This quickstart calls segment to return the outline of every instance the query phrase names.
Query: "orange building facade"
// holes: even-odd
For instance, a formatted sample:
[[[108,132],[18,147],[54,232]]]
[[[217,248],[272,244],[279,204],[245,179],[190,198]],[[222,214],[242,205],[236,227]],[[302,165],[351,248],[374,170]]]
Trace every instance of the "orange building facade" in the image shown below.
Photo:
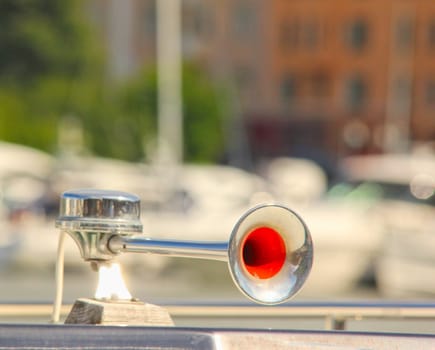
[[[321,132],[313,135],[317,147],[322,147],[335,154],[400,151],[409,149],[414,142],[431,141],[435,136],[434,82],[435,52],[435,2],[421,0],[417,1],[375,0],[283,1],[275,0],[271,6],[269,31],[271,80],[269,91],[273,115],[289,124],[305,124],[309,127],[317,122],[325,126]]]
[[[335,158],[344,154],[408,150],[415,142],[429,142],[435,138],[435,2],[428,0],[242,0],[182,0],[182,34],[184,59],[202,65],[215,79],[225,83],[235,92],[236,104],[246,127],[250,148],[256,158],[280,155],[293,155]],[[129,50],[131,70],[155,60],[155,0],[129,0],[130,16],[120,28],[130,25]],[[104,12],[109,13],[110,2],[96,1]],[[111,36],[106,34],[108,46],[114,45]]]

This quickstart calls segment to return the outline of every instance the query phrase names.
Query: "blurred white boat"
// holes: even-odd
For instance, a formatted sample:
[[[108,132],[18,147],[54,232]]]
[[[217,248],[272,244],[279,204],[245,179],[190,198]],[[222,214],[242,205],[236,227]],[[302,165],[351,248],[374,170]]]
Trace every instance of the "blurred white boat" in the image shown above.
[[[435,274],[435,206],[435,156],[428,154],[396,154],[392,155],[362,156],[349,158],[343,163],[355,186],[365,186],[366,192],[377,198],[376,203],[373,210],[377,216],[382,218],[385,228],[385,232],[379,254],[375,262],[375,276],[378,288],[383,295],[396,297],[414,295],[435,294],[435,284],[427,277]]]
[[[329,200],[325,199],[312,204],[300,211],[311,232],[313,241],[315,257],[311,274],[303,290],[309,295],[329,297],[354,290],[372,267],[373,259],[378,255],[384,233],[382,223],[379,219],[371,216],[370,208],[362,204],[350,203],[344,200]]]
[[[305,159],[279,158],[272,161],[264,172],[276,195],[279,200],[302,215],[310,230],[313,239],[315,259],[310,276],[303,290],[304,294],[308,296],[332,296],[354,289],[372,266],[373,260],[378,254],[384,232],[382,219],[373,215],[372,207],[375,202],[368,200],[355,200],[349,196],[349,192],[340,191],[339,195],[327,191],[327,177],[323,170],[313,162]]]
[[[272,160],[262,171],[263,177],[235,168],[226,166],[185,164],[177,168],[160,168],[143,164],[96,157],[74,157],[63,160],[57,160],[54,166],[48,161],[50,192],[41,187],[40,191],[45,190],[45,200],[38,200],[39,195],[23,200],[38,205],[55,205],[61,192],[74,188],[101,188],[125,191],[137,194],[141,199],[142,212],[141,217],[146,235],[155,238],[182,239],[220,241],[227,240],[236,221],[245,210],[257,204],[274,201],[289,206],[304,217],[312,234],[316,258],[310,278],[303,291],[309,295],[318,294],[319,288],[328,296],[354,288],[378,255],[383,243],[386,214],[380,215],[379,204],[383,203],[378,195],[360,188],[350,190],[337,187],[326,197],[327,181],[322,169],[312,162],[303,159],[281,158]],[[54,225],[56,211],[51,211],[52,216],[40,215],[36,210],[25,213],[25,219],[19,225],[21,245],[15,255],[16,260],[22,263],[45,266],[54,264],[59,234]],[[146,264],[150,270],[159,270],[166,266],[167,258],[133,254],[121,258],[126,264],[139,265]],[[66,266],[85,266],[73,241],[68,238],[66,253]],[[25,184],[37,190],[39,177],[16,177],[10,183],[9,190],[23,188]],[[19,198],[17,190],[14,199]]]
[[[240,215],[250,207],[265,202],[270,202],[273,198],[267,191],[266,184],[262,179],[255,175],[233,167],[214,165],[183,165],[177,172],[172,185],[172,191],[168,192],[162,203],[153,203],[144,198],[142,216],[145,232],[154,237],[180,239],[180,238],[198,240],[228,240],[231,231]]]
[[[19,232],[16,231],[13,224],[6,220],[1,221],[2,232],[0,232],[0,270],[9,268],[14,261],[18,252],[22,246],[22,237]]]
[[[213,165],[193,165],[185,164],[176,168],[159,168],[141,163],[133,163],[111,159],[95,157],[74,157],[65,162],[60,161],[51,176],[51,188],[53,193],[59,193],[74,188],[96,188],[109,189],[134,193],[141,198],[141,219],[144,226],[144,234],[150,237],[174,239],[220,241],[227,240],[236,221],[246,209],[256,204],[272,200],[266,189],[266,183],[259,177],[234,167]],[[56,254],[58,233],[54,226],[54,217],[29,217],[21,228],[25,239],[21,251],[20,260],[30,262],[33,256],[39,256],[35,263],[44,264],[53,264]],[[141,264],[145,259],[150,268],[159,268],[165,265],[166,258],[134,254],[122,258],[126,263]],[[67,242],[65,265],[84,265],[73,242]]]
[[[48,175],[51,171],[54,165],[55,159],[50,155],[42,151],[22,145],[4,142],[0,141],[0,176],[2,176],[17,173],[22,173],[31,174],[34,176],[43,177]]]
[[[36,149],[22,145],[4,142],[0,142],[0,219],[2,230],[0,233],[0,260],[1,266],[5,267],[13,263],[23,248],[25,237],[22,228],[23,223],[27,221],[27,213],[34,210],[39,211],[40,207],[33,205],[46,196],[47,192],[49,178],[55,163],[55,158],[46,153]]]
[[[325,171],[313,161],[307,159],[284,157],[280,157],[271,160],[264,165],[261,174],[266,180],[271,191],[278,200],[287,203],[291,206],[292,203],[298,207],[304,206],[318,200],[324,196],[328,187],[328,180]]]
[[[94,157],[82,157],[74,159],[58,169],[56,173],[54,186],[59,193],[72,188],[99,188],[130,192],[138,195],[141,199],[142,217],[145,233],[152,235],[209,240],[226,238],[230,232],[226,228],[226,223],[237,217],[248,207],[261,202],[271,200],[271,196],[267,194],[267,187],[265,181],[258,176],[234,167],[217,165],[200,165],[186,164],[176,167],[158,167],[141,163],[133,163],[110,159]]]

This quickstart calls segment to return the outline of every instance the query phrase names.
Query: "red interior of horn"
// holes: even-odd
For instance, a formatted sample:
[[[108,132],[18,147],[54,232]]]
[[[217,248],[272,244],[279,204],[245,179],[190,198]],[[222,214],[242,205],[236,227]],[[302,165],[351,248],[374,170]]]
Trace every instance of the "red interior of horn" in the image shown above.
[[[243,261],[248,272],[253,276],[262,279],[267,279],[276,275],[281,269],[284,263],[286,255],[286,247],[284,241],[279,233],[273,229],[268,227],[259,227],[250,232],[246,237],[242,247]]]

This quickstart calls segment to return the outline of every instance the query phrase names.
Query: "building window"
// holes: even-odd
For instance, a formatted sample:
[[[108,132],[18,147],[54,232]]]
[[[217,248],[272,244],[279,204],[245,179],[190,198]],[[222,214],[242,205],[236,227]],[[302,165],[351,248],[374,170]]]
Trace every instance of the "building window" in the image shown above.
[[[326,73],[322,71],[317,71],[319,72],[314,72],[314,73],[311,77],[312,96],[318,98],[327,97],[330,91],[330,80],[327,73]]]
[[[282,80],[281,82],[280,91],[281,98],[284,104],[287,105],[290,103],[294,102],[295,99],[297,94],[297,84],[295,76],[291,74],[287,74]]]
[[[246,92],[248,91],[248,89],[252,88],[255,83],[255,78],[254,71],[248,67],[244,66],[239,66],[234,72],[235,81],[237,86],[241,91]]]
[[[346,82],[345,87],[345,104],[346,108],[353,112],[358,112],[362,110],[367,102],[367,93],[368,88],[366,83],[361,76],[356,76],[351,78]]]
[[[288,20],[284,22],[283,22],[280,27],[280,44],[282,48],[282,49],[286,50],[291,49],[289,50],[294,49],[298,46],[299,28],[299,23],[295,20]]]
[[[313,49],[317,47],[319,43],[320,31],[320,27],[318,21],[314,20],[301,20],[296,18],[286,20],[281,24],[280,29],[280,44],[283,50],[292,50],[298,48],[309,49]]]
[[[402,53],[407,53],[411,51],[413,46],[414,26],[412,19],[407,17],[403,17],[398,19],[395,26],[394,39],[395,48],[397,52]]]
[[[204,37],[209,37],[213,34],[214,26],[214,18],[211,12],[202,4],[203,5],[199,6],[195,14],[193,27],[195,32],[199,35],[206,36]]]
[[[208,37],[212,34],[214,22],[213,24],[214,19],[210,12],[202,3],[195,3],[193,4],[187,3],[183,8],[183,30],[184,34],[190,36],[198,38],[203,37]]]
[[[435,80],[430,80],[426,82],[425,94],[425,98],[427,106],[432,107],[432,109],[435,105]]]
[[[398,110],[403,110],[408,107],[412,92],[411,87],[411,82],[409,78],[405,77],[399,77],[394,80],[393,85],[393,89],[392,93],[394,106],[395,105]]]
[[[402,116],[408,113],[411,105],[412,93],[412,82],[409,76],[405,73],[397,76],[392,79],[390,89],[390,95],[389,106],[391,114],[398,117]]]
[[[307,20],[302,24],[301,29],[301,42],[304,47],[305,48],[309,49],[313,49],[317,47],[319,42],[319,34],[320,30],[318,21],[312,20]]]
[[[156,7],[155,0],[153,0],[145,7],[144,19],[145,33],[149,36],[155,37],[154,36],[157,30]]]
[[[355,51],[359,51],[363,50],[366,46],[368,41],[368,25],[366,21],[362,19],[358,19],[346,26],[345,35],[346,46]]]
[[[249,2],[246,2],[237,4],[235,9],[233,13],[233,22],[232,26],[234,35],[239,38],[245,38],[250,37],[254,38],[256,34],[256,21],[255,12]]]
[[[432,19],[428,25],[427,36],[427,42],[429,49],[434,50],[435,48],[435,19]]]

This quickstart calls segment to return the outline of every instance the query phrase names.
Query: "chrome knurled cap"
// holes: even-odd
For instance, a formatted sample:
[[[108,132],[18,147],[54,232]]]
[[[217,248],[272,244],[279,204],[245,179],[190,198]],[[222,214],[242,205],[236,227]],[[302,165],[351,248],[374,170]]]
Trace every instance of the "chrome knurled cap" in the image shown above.
[[[142,224],[140,221],[140,200],[138,196],[129,193],[109,190],[91,189],[74,189],[63,193],[60,198],[60,209],[59,216],[56,221],[56,227],[69,231],[88,231],[130,233],[142,232]]]

